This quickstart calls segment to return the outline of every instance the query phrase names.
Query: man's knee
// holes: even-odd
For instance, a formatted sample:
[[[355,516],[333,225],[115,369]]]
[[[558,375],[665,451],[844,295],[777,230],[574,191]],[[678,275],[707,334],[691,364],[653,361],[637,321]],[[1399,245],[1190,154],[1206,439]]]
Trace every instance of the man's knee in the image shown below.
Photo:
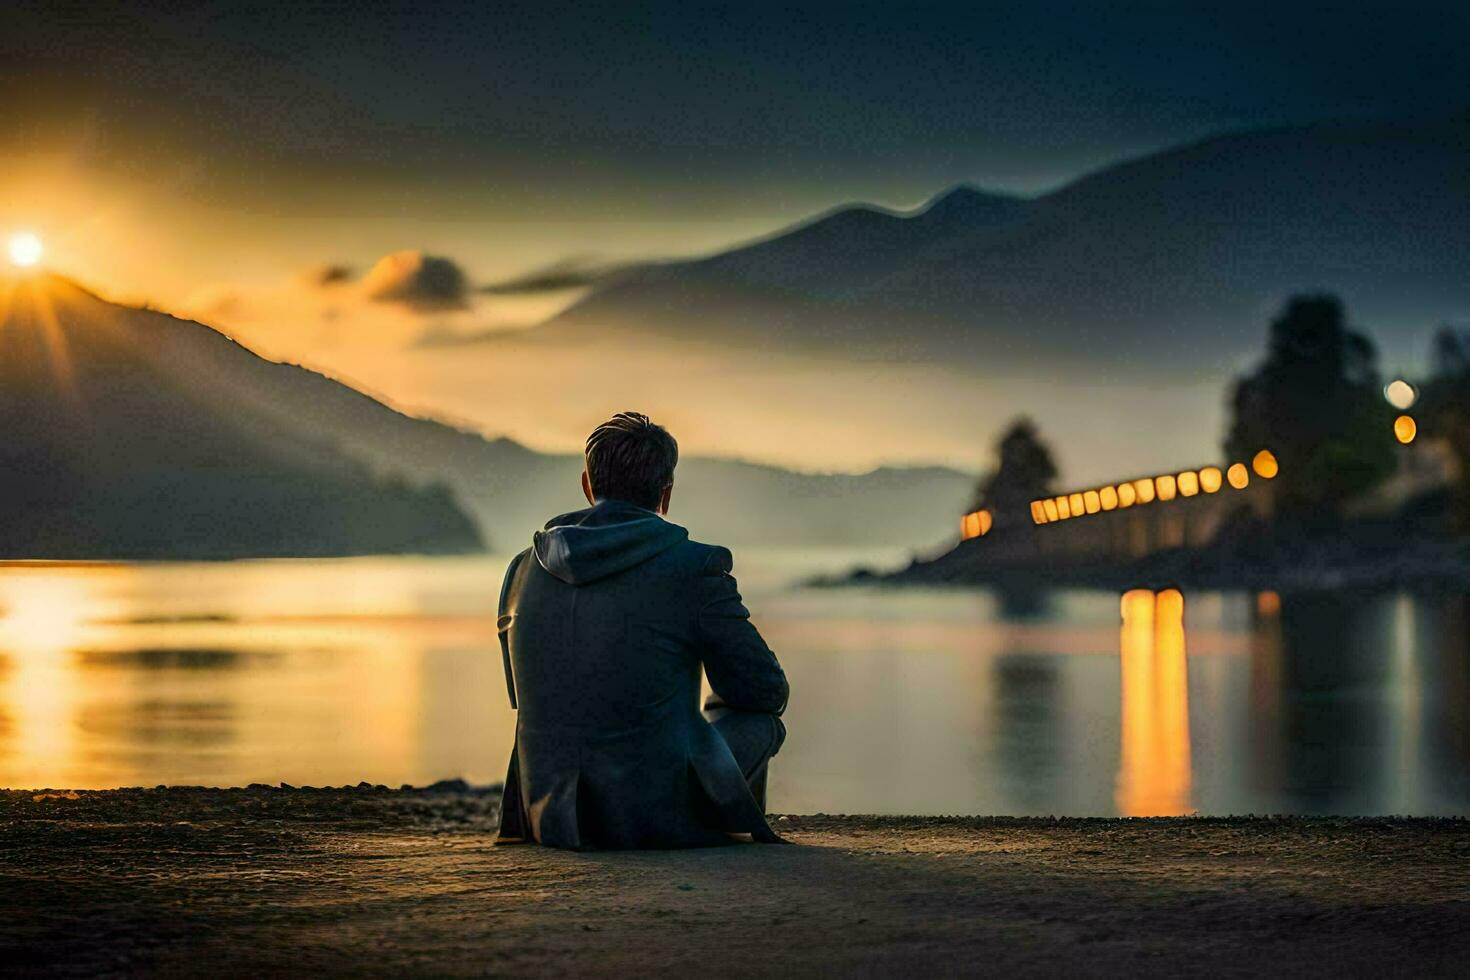
[[[766,757],[775,756],[784,743],[787,731],[783,720],[778,716],[771,714],[750,712],[752,713],[742,713],[744,725],[750,730],[763,730],[768,733],[768,747],[764,753]]]
[[[773,722],[774,734],[772,747],[769,754],[773,756],[778,752],[784,743],[786,736],[787,730],[783,720],[775,716],[771,716],[771,721]]]
[[[781,719],[774,715],[761,712],[745,712],[722,707],[716,711],[706,712],[713,726],[722,736],[744,771],[751,771],[776,753],[784,742],[786,729]]]

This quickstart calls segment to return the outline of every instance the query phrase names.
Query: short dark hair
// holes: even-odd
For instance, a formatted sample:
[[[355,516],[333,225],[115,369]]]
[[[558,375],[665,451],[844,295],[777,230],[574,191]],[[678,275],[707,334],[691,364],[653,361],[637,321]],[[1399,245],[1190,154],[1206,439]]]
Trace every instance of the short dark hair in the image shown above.
[[[641,413],[623,411],[597,427],[588,438],[585,450],[587,471],[594,496],[598,499],[617,499],[652,510],[659,506],[664,490],[671,485],[678,458],[678,443],[666,430]]]

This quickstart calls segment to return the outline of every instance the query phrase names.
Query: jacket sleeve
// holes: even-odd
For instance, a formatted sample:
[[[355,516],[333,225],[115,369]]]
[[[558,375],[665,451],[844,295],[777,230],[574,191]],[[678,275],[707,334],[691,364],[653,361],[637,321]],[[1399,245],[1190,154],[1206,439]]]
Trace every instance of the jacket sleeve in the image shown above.
[[[699,583],[698,631],[702,647],[702,658],[713,695],[706,707],[723,705],[734,709],[780,714],[786,706],[789,690],[787,679],[776,657],[750,620],[731,571],[733,562],[728,548],[716,547],[706,561]]]

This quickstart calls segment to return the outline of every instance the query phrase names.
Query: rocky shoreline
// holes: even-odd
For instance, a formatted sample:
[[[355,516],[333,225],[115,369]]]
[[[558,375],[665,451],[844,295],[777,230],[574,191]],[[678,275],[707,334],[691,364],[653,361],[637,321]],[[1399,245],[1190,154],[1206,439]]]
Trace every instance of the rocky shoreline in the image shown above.
[[[1403,591],[1434,593],[1470,593],[1470,539],[1398,532],[1378,527],[1371,533],[1234,535],[1207,546],[1169,549],[1130,559],[1058,555],[1017,556],[1013,553],[997,556],[989,540],[963,542],[949,552],[930,558],[916,558],[903,568],[890,571],[863,569],[813,580],[816,586],[872,585],[979,586],[1020,590],[1065,587],[1108,589],[1156,588],[1293,592],[1344,592]]]

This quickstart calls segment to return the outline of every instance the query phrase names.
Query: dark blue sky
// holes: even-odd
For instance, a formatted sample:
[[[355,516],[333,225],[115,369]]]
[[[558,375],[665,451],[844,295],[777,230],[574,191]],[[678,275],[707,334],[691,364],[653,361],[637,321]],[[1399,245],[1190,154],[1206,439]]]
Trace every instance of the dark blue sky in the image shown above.
[[[1470,4],[1218,4],[812,5],[426,4],[293,3],[273,8],[191,3],[158,7],[50,2],[0,4],[0,235],[24,228],[46,241],[48,264],[113,296],[143,300],[217,324],[267,353],[319,366],[395,400],[559,449],[580,446],[589,410],[563,398],[566,366],[504,361],[490,349],[414,347],[429,326],[465,333],[535,324],[573,297],[480,295],[451,309],[419,310],[381,301],[381,270],[457,266],[468,283],[496,282],[540,269],[692,255],[760,235],[846,201],[912,206],[959,182],[1030,194],[1120,159],[1227,130],[1339,118],[1440,114],[1470,108]],[[980,385],[885,373],[881,394],[825,371],[753,379],[771,424],[687,430],[701,451],[808,458],[844,468],[891,458],[971,459]],[[931,411],[854,448],[846,415],[886,403]],[[1181,438],[1212,446],[1217,391],[1194,391],[1193,424],[1171,400]],[[583,396],[595,400],[648,394],[638,378],[591,363]],[[1109,453],[1104,417],[1089,408],[1073,435],[1075,455]],[[321,287],[326,267],[345,269],[335,290]],[[703,386],[678,403],[681,411],[707,400]],[[825,412],[805,411],[820,388]]]
[[[602,183],[658,181],[678,196],[690,181],[753,182],[800,193],[815,185],[925,187],[961,179],[1032,191],[1124,155],[1227,128],[1339,116],[1434,111],[1470,100],[1463,63],[1470,44],[1470,5],[1338,4],[1054,4],[730,6],[659,4],[405,6],[366,16],[357,5],[297,4],[270,11],[200,5],[184,13],[36,6],[0,14],[8,114],[40,115],[50,128],[85,113],[118,132],[113,143],[122,153],[203,141],[225,169],[258,173],[258,167],[409,171],[522,179],[531,191],[586,178]]]
[[[479,280],[495,280],[577,255],[614,260],[688,254],[764,233],[848,200],[910,207],[959,182],[1031,194],[1120,159],[1228,129],[1333,118],[1435,113],[1470,106],[1464,53],[1470,49],[1470,5],[1097,4],[927,5],[468,4],[377,5],[298,2],[279,6],[71,4],[52,2],[0,6],[0,148],[11,174],[0,182],[0,222],[44,230],[70,243],[70,268],[112,287],[172,301],[200,282],[267,278],[313,263],[369,264],[385,252],[413,247],[456,257]],[[116,242],[99,237],[98,216],[108,216]]]

